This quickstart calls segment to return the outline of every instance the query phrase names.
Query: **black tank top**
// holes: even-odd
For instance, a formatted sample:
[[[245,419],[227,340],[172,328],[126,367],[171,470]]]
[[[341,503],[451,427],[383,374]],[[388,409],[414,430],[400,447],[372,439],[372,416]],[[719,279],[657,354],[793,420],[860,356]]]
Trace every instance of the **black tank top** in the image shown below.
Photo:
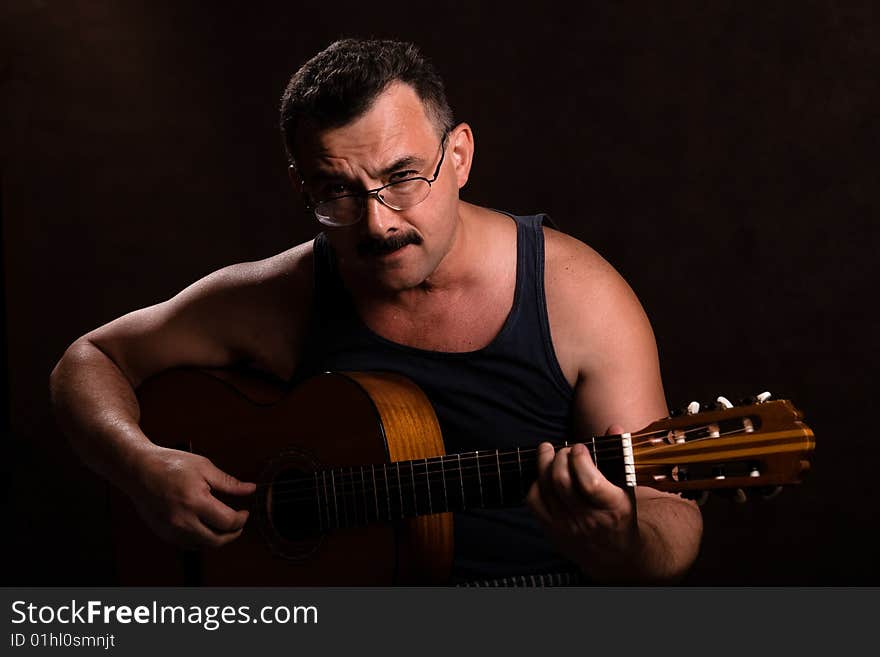
[[[422,350],[392,342],[373,332],[361,321],[339,275],[333,253],[323,232],[314,240],[316,297],[314,323],[297,379],[331,370],[380,370],[403,374],[423,389],[436,410],[447,453],[500,448],[533,447],[545,440],[560,442],[568,438],[573,392],[558,364],[551,341],[544,291],[544,251],[543,224],[547,215],[510,216],[517,224],[517,267],[514,300],[503,327],[488,345],[476,351],[457,353]],[[523,506],[508,509],[478,510],[455,513],[453,583],[573,569],[552,548],[532,513]]]

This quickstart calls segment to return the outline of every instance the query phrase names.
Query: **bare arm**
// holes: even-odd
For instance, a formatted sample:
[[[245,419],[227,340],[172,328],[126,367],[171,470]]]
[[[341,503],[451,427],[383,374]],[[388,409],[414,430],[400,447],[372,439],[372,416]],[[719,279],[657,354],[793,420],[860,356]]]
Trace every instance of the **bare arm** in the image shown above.
[[[620,276],[593,251],[569,238],[550,234],[548,241],[548,306],[557,358],[575,388],[574,436],[590,436],[638,430],[667,414],[654,335],[646,316],[634,293]],[[555,453],[548,443],[539,448],[538,464],[539,478],[531,490],[528,501],[560,548],[594,580],[609,582],[672,582],[684,575],[697,557],[703,522],[697,505],[678,496],[643,487],[636,488],[637,515],[630,495],[607,480],[595,466],[583,444]]]
[[[238,536],[248,513],[235,511],[212,496],[212,490],[241,495],[253,492],[253,485],[237,481],[200,456],[156,446],[138,427],[139,411],[135,390],[151,374],[176,366],[221,367],[243,362],[285,378],[292,373],[306,321],[311,291],[311,245],[306,245],[258,263],[235,265],[211,274],[165,302],[127,314],[79,338],[67,350],[50,375],[50,384],[53,406],[58,422],[85,463],[130,496],[148,523],[163,537],[187,545],[220,545]]]

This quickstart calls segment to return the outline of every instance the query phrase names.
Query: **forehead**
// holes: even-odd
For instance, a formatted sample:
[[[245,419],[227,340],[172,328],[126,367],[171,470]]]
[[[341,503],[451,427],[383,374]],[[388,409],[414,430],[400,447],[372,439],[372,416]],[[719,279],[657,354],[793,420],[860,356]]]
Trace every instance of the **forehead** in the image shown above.
[[[437,139],[435,126],[428,116],[421,100],[408,84],[394,83],[380,95],[365,113],[348,124],[335,128],[319,130],[309,121],[304,121],[297,131],[295,146],[297,168],[305,178],[317,172],[355,167],[380,168],[403,156],[426,153]]]

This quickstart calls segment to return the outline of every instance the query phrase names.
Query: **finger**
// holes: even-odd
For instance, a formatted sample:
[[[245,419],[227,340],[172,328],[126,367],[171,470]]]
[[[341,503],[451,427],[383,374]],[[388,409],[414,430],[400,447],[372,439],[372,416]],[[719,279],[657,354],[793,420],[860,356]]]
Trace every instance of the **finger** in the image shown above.
[[[625,431],[622,425],[614,423],[609,426],[604,435],[618,435],[624,433]]]
[[[220,547],[229,543],[239,538],[243,532],[243,528],[234,532],[230,532],[225,534],[219,535],[215,535],[215,541],[211,547]]]
[[[537,458],[537,467],[539,478],[553,460],[555,455],[555,450],[550,442],[542,442],[538,447],[536,452]]]
[[[542,499],[540,487],[535,481],[530,488],[526,498],[526,502],[539,521],[548,526],[552,523],[551,513]]]
[[[213,490],[217,490],[223,493],[234,495],[247,495],[256,491],[256,484],[249,482],[243,482],[216,467],[212,463],[208,462],[202,473],[205,478],[208,482]]]
[[[194,512],[179,510],[166,522],[157,522],[156,527],[157,531],[168,540],[182,547],[189,548],[215,547],[235,538],[234,534],[240,535],[241,531],[226,533],[218,532],[204,524]]]
[[[209,547],[213,548],[220,547],[238,538],[242,534],[243,528],[233,532],[217,532],[196,519],[185,531],[185,539],[187,543],[194,547]]]
[[[248,510],[235,510],[225,504],[214,497],[209,495],[207,499],[203,500],[195,510],[200,521],[217,532],[225,533],[238,531],[243,527],[249,515]]]
[[[551,472],[550,476],[555,497],[558,501],[562,512],[570,515],[578,513],[579,508],[583,506],[583,500],[578,495],[573,485],[569,462],[572,448],[564,448],[558,452],[551,466]]]
[[[540,495],[545,507],[551,516],[561,512],[561,504],[557,497],[554,489],[555,485],[553,481],[554,464],[559,457],[559,454],[550,443],[545,442],[540,444],[537,451],[537,481],[539,488]]]
[[[593,463],[588,451],[584,445],[578,444],[573,447],[569,459],[569,473],[573,481],[573,486],[577,493],[586,498],[592,506],[602,508],[612,508],[622,503],[621,497],[625,496],[622,490],[607,480]]]

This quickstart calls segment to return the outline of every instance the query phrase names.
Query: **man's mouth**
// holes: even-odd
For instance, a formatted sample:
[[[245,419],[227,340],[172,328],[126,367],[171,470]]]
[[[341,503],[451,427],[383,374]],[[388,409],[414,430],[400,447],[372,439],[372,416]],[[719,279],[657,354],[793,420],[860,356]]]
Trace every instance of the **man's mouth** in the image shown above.
[[[376,239],[368,238],[363,240],[358,244],[357,249],[358,254],[362,257],[382,257],[390,255],[399,251],[409,245],[418,245],[422,243],[422,238],[414,232],[398,235],[394,235],[385,239]]]

